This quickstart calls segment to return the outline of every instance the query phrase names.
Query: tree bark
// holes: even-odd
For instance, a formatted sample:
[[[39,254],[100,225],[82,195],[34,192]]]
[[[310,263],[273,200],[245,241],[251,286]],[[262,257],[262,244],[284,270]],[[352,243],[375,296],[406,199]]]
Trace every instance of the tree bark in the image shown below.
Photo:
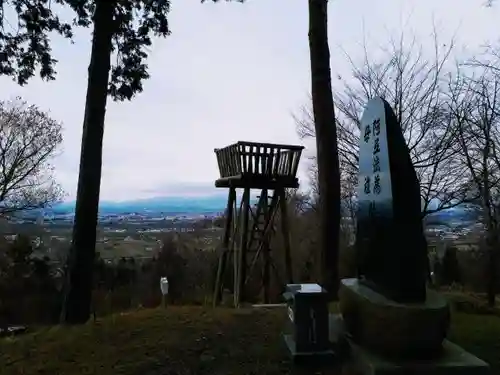
[[[66,280],[64,302],[61,317],[62,323],[73,324],[79,324],[84,323],[89,319],[93,281],[93,272],[96,244],[96,235],[98,216],[102,161],[102,148],[106,105],[108,89],[113,29],[113,14],[115,1],[109,0],[97,0],[94,16],[94,30],[92,43],[91,58],[88,71],[88,85],[86,99],[76,205],[71,247],[66,274]]]
[[[486,240],[488,255],[487,284],[487,296],[488,306],[492,308],[495,306],[496,294],[496,281],[497,277],[496,250],[497,243],[496,238],[497,236],[496,231],[498,226],[496,225],[494,204],[491,198],[491,193],[492,187],[490,183],[490,178],[489,161],[492,149],[491,145],[492,139],[492,135],[491,124],[487,123],[484,131],[486,142],[483,151],[482,160],[483,172],[482,170],[483,187],[482,196],[486,214],[487,226],[487,242]]]
[[[498,259],[496,245],[495,243],[491,244],[489,240],[488,257],[488,261],[487,297],[488,305],[491,309],[495,307],[496,299],[497,275],[497,267]]]
[[[497,251],[498,242],[497,237],[497,226],[492,214],[493,210],[489,192],[483,194],[489,199],[488,203],[489,207],[487,207],[487,231],[486,236],[487,266],[486,274],[487,276],[487,283],[486,287],[487,291],[487,298],[488,306],[491,308],[495,307],[496,297],[497,275],[498,260]]]
[[[311,90],[316,139],[318,170],[320,227],[321,281],[332,299],[336,298],[338,287],[338,264],[340,221],[340,176],[336,126],[331,82],[330,59],[330,54],[328,42],[327,13],[328,0],[309,0],[309,39],[311,70]]]

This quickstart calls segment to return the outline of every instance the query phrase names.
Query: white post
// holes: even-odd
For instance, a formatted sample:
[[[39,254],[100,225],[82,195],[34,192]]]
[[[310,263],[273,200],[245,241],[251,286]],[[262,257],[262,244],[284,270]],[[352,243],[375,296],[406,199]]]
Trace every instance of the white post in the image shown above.
[[[168,294],[169,284],[167,277],[161,277],[160,280],[160,287],[162,295],[162,307],[165,308],[166,306],[166,298]]]

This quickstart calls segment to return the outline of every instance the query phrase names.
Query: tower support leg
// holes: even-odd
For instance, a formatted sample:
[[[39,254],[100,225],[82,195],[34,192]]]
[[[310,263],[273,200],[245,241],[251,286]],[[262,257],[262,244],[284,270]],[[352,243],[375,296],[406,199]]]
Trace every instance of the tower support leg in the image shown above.
[[[285,254],[285,271],[287,282],[291,284],[293,283],[293,275],[291,255],[291,250],[290,237],[287,204],[285,190],[280,188],[278,192],[279,196],[279,203],[281,215],[281,228],[283,237]]]
[[[235,279],[235,300],[234,298],[235,307],[239,307],[241,302],[245,301],[245,288],[247,265],[247,256],[248,244],[249,226],[250,204],[250,188],[245,188],[243,193],[241,205],[241,214],[240,230],[241,238],[238,255],[237,269],[235,273],[237,276]]]
[[[236,192],[235,188],[231,187],[229,191],[226,212],[226,218],[224,231],[224,235],[222,243],[222,250],[219,258],[219,262],[216,279],[213,302],[214,307],[220,303],[222,297],[223,287],[223,278],[226,266],[229,249],[228,250],[231,230],[232,232],[234,210],[233,209],[234,203],[236,199]]]

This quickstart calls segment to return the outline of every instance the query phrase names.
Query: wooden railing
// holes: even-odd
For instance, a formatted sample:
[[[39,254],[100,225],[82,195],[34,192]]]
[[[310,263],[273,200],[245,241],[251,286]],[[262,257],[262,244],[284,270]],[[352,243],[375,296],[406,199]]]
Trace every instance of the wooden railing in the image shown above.
[[[270,178],[277,177],[290,177],[294,178],[296,176],[301,154],[304,148],[303,146],[248,142],[241,141],[220,149],[215,149],[221,178],[252,175],[253,176],[266,176]]]

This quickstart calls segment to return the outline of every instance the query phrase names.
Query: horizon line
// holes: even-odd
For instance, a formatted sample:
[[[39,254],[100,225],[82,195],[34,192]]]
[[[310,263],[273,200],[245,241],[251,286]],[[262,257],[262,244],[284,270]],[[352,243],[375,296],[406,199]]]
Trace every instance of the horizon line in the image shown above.
[[[191,194],[181,195],[177,194],[173,195],[156,195],[145,197],[141,197],[121,199],[100,199],[99,203],[107,202],[114,203],[124,203],[129,202],[150,200],[157,199],[184,199],[205,198],[203,199],[212,198],[225,198],[228,196],[222,193],[200,194]],[[75,203],[77,199],[75,196],[70,198],[61,200],[61,201],[54,204],[55,205],[65,203]]]

